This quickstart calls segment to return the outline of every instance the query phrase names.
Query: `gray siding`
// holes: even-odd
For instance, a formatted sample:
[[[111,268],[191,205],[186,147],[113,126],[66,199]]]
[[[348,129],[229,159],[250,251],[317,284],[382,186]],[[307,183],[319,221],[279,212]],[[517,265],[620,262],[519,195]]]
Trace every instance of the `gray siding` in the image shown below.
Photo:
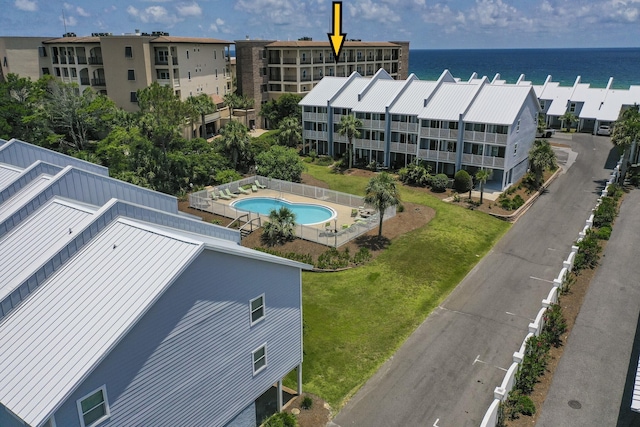
[[[6,163],[24,168],[28,167],[39,160],[54,165],[64,167],[69,165],[78,168],[104,176],[108,176],[108,168],[69,156],[18,140],[14,139],[8,144],[0,145],[0,162]]]
[[[79,425],[75,401],[102,385],[106,384],[112,416],[103,426],[224,426],[237,416],[274,383],[296,367],[302,360],[300,288],[300,269],[293,268],[205,250],[71,396],[55,414],[58,425],[73,427]],[[250,325],[249,300],[265,293],[266,318],[254,326]],[[251,351],[267,343],[267,368],[254,376]]]
[[[512,168],[528,158],[528,154],[533,144],[537,127],[535,120],[538,114],[537,107],[533,97],[528,96],[515,121],[511,126],[505,156],[505,165],[504,170],[506,171]],[[516,156],[513,154],[515,143],[518,144]],[[518,120],[520,120],[520,130],[516,132]]]
[[[252,403],[239,414],[231,421],[224,427],[255,427],[257,423],[256,422],[256,408],[254,403]]]

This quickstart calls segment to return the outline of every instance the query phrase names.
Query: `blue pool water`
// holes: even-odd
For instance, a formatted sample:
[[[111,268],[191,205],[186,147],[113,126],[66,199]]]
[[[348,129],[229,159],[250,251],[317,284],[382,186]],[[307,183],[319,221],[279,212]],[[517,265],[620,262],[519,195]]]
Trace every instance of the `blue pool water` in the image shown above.
[[[252,212],[256,212],[268,216],[272,208],[277,210],[281,207],[286,207],[293,211],[296,217],[295,222],[299,224],[303,224],[307,225],[325,222],[331,219],[335,216],[335,212],[331,209],[325,206],[313,204],[299,203],[292,203],[279,199],[264,197],[255,197],[253,198],[247,198],[233,202],[232,206],[238,209]]]

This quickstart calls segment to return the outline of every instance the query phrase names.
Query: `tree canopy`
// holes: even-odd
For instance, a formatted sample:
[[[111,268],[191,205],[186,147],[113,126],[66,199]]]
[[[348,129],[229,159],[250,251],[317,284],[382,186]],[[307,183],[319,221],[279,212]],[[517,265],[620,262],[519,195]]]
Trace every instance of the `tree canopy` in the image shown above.
[[[306,169],[296,150],[291,148],[276,145],[271,147],[267,151],[263,152],[256,157],[256,165],[258,173],[263,176],[294,182],[301,182],[301,178],[302,172]]]
[[[535,176],[537,185],[540,185],[542,180],[544,171],[548,169],[553,169],[557,168],[556,155],[548,141],[542,140],[535,140],[533,146],[529,152],[529,166],[531,171]]]
[[[301,108],[298,104],[303,98],[299,95],[286,93],[276,100],[271,100],[261,106],[261,110],[259,114],[263,117],[267,119],[270,128],[274,129],[279,127],[282,120],[288,117],[294,117],[299,122],[301,122],[302,115]]]
[[[385,172],[382,172],[370,179],[365,189],[365,196],[364,200],[366,204],[373,206],[378,211],[379,217],[379,222],[378,237],[380,238],[382,234],[382,230],[384,214],[386,209],[392,206],[396,206],[400,204],[400,194],[393,176]]]
[[[348,141],[347,148],[348,163],[349,169],[352,167],[353,155],[353,138],[360,138],[360,129],[363,125],[362,121],[358,119],[351,114],[342,116],[338,129],[338,133],[341,135],[346,136]]]

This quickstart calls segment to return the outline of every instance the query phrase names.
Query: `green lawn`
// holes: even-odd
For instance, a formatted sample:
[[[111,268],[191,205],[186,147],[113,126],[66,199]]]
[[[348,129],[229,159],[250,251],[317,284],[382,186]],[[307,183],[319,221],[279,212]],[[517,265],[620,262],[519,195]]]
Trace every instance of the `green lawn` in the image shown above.
[[[337,411],[356,390],[389,358],[424,319],[451,291],[479,260],[509,228],[509,224],[484,214],[442,202],[438,199],[408,187],[401,186],[402,200],[432,207],[437,215],[428,225],[394,240],[388,250],[368,265],[342,272],[324,274],[303,272],[304,349],[303,390],[319,395],[326,400]],[[362,195],[368,179],[331,173],[328,168],[308,164],[308,173],[328,183],[333,190]],[[294,376],[288,378],[287,385],[294,387]]]

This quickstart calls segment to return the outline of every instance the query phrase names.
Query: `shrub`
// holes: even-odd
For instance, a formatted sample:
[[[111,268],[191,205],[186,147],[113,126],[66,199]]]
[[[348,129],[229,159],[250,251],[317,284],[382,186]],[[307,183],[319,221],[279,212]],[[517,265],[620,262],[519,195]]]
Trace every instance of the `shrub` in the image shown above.
[[[320,166],[328,166],[332,164],[333,164],[334,161],[332,157],[328,156],[319,156],[317,160],[316,164]]]
[[[371,258],[371,254],[369,250],[365,247],[361,247],[357,253],[354,256],[352,260],[354,264],[362,264],[370,260]]]
[[[454,187],[457,191],[461,193],[465,193],[469,191],[472,187],[473,183],[472,178],[466,170],[459,170],[454,177]]]
[[[314,162],[318,157],[317,152],[315,150],[311,150],[309,153],[309,157],[311,160],[311,162]]]
[[[239,180],[243,177],[239,173],[231,169],[223,170],[216,173],[215,177],[215,181],[220,184],[228,183]]]
[[[313,265],[313,257],[309,254],[300,254],[293,252],[288,252],[286,253],[271,249],[263,247],[256,247],[255,250],[256,250],[273,255],[308,264]]]
[[[298,425],[297,420],[294,415],[285,412],[281,412],[273,415],[264,421],[263,424],[264,427],[295,427]]]
[[[624,191],[622,187],[620,185],[616,184],[612,184],[607,187],[607,196],[613,198],[616,202],[622,196]]]
[[[595,227],[610,226],[613,222],[617,214],[617,204],[615,199],[611,197],[603,197],[601,203],[597,208],[594,213],[594,217],[593,224]]]
[[[431,179],[431,183],[432,189],[435,192],[443,192],[446,190],[449,180],[446,174],[438,174]]]
[[[517,419],[519,414],[531,416],[536,412],[535,406],[533,402],[529,396],[523,395],[518,393],[514,393],[514,394],[510,396],[507,405],[510,410],[509,419]]]
[[[404,212],[405,208],[403,204],[400,203],[396,208],[396,212],[399,213]]]
[[[313,400],[308,396],[304,396],[304,397],[301,404],[301,408],[304,409],[309,409],[311,408],[313,404]]]
[[[528,193],[530,193],[538,189],[539,188],[539,184],[535,175],[534,173],[528,172],[523,177],[521,181],[521,184],[526,188]]]
[[[596,231],[596,237],[601,240],[609,240],[612,230],[610,226],[603,226]]]
[[[538,381],[538,378],[543,374],[548,362],[549,343],[542,337],[533,336],[527,340],[525,355],[516,375],[514,389],[522,394],[529,395],[533,390],[535,385]]]
[[[593,230],[589,230],[581,242],[577,243],[579,249],[575,258],[573,270],[577,273],[586,268],[592,269],[597,265],[601,248],[597,238]]]
[[[523,205],[525,201],[524,200],[520,195],[515,195],[512,201],[512,209],[515,210],[519,208]]]
[[[315,266],[320,269],[333,269],[344,268],[349,265],[350,257],[347,247],[344,252],[340,252],[335,248],[331,248],[319,256]]]
[[[406,184],[423,186],[430,185],[432,176],[430,174],[430,167],[426,166],[422,163],[411,163],[405,167],[400,169],[398,173],[400,181]]]
[[[566,332],[567,328],[566,320],[563,316],[561,306],[558,304],[553,304],[545,311],[544,320],[545,324],[542,333],[543,338],[551,345],[557,348],[562,344],[561,335]]]

